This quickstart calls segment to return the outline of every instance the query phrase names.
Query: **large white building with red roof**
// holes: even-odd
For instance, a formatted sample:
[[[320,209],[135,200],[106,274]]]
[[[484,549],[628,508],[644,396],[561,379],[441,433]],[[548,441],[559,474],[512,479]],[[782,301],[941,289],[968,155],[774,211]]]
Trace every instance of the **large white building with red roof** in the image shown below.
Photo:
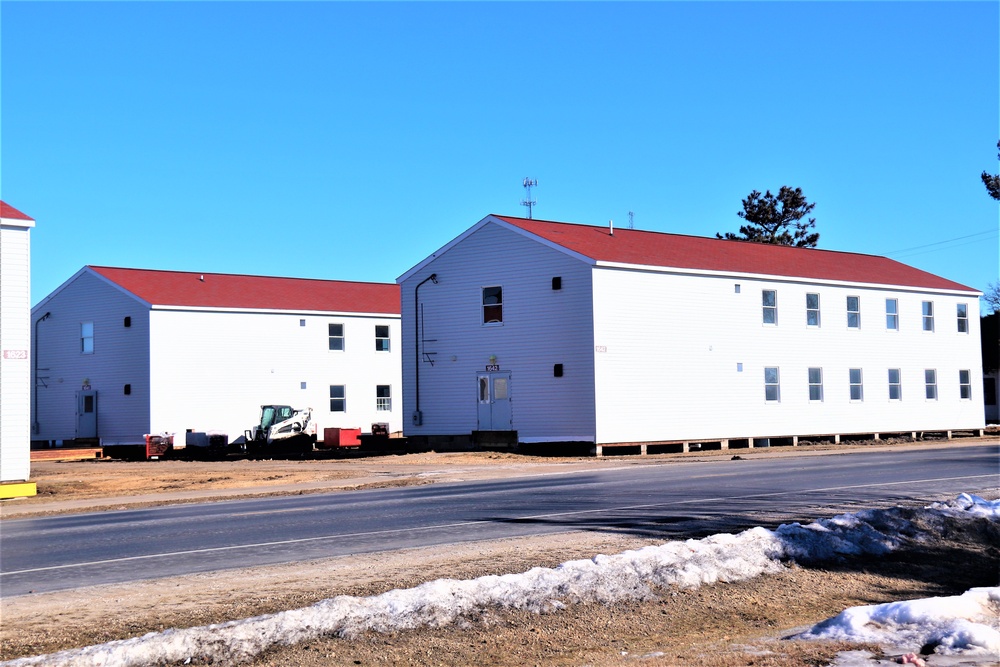
[[[57,444],[71,440],[105,444],[141,444],[146,434],[174,433],[196,432],[225,433],[234,442],[257,422],[261,404],[279,404],[311,409],[320,440],[326,428],[357,429],[370,433],[372,423],[388,423],[390,431],[401,431],[400,311],[398,286],[392,284],[85,266],[33,308],[33,319],[46,318],[36,329],[32,440]]]
[[[419,442],[579,442],[593,445],[710,442],[747,444],[817,438],[971,430],[984,428],[978,291],[884,257],[490,215],[400,277],[403,324],[404,432]]]
[[[30,232],[35,223],[33,219],[5,202],[0,201],[0,347],[2,351],[0,355],[0,499],[35,494],[35,485],[28,481],[30,472],[30,366],[32,357],[30,307]]]

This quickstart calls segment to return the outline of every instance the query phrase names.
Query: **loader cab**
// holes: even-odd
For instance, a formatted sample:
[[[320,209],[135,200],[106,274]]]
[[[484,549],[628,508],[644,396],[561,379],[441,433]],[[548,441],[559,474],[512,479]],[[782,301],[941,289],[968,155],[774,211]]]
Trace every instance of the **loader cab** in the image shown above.
[[[259,426],[259,430],[266,433],[269,428],[275,424],[286,420],[292,417],[294,413],[294,409],[286,405],[266,405],[261,407],[261,417]]]

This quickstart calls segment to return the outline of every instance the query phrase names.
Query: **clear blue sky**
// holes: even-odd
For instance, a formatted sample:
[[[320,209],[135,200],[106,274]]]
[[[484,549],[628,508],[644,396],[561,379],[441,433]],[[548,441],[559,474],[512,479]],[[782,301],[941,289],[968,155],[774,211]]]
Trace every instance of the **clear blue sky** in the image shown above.
[[[0,2],[2,125],[0,197],[38,221],[32,233],[32,303],[37,302],[86,264],[389,282],[489,213],[524,215],[522,178],[537,178],[535,218],[625,226],[633,210],[635,228],[708,236],[740,227],[741,200],[754,190],[800,187],[814,207],[821,248],[883,254],[981,290],[998,276],[998,204],[987,196],[979,174],[997,173],[1000,103],[1000,5],[996,2],[380,3],[186,2]]]

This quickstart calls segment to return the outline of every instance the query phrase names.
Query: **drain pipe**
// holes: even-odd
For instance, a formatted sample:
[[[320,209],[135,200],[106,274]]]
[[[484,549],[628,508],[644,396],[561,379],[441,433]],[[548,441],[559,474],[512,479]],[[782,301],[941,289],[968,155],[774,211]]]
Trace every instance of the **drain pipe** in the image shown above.
[[[34,376],[32,406],[34,415],[33,428],[36,435],[40,432],[40,426],[38,418],[37,388],[39,383],[38,376],[38,324],[50,317],[51,313],[47,312],[34,322],[34,337],[33,356]]]
[[[436,273],[433,273],[416,285],[414,293],[414,320],[415,372],[415,410],[412,417],[413,426],[418,426],[422,425],[422,414],[420,408],[420,395],[419,370],[421,361],[420,348],[420,329],[419,306],[418,292],[420,287],[429,280],[434,284],[438,283]]]

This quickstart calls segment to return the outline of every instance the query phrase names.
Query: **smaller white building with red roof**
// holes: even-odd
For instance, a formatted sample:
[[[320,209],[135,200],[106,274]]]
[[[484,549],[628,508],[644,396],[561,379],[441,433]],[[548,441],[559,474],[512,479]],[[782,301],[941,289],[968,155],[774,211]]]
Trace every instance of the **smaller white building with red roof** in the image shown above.
[[[980,429],[984,427],[978,291],[884,257],[490,215],[401,276],[405,434],[429,443],[503,441],[526,443],[652,444],[797,442],[802,437],[830,439]]]
[[[33,308],[37,361],[35,365],[32,440],[56,444],[68,441],[114,444],[141,444],[146,434],[183,434],[188,431],[226,434],[232,443],[257,423],[262,404],[310,408],[320,441],[326,428],[356,429],[369,433],[373,423],[387,423],[390,431],[401,431],[400,315],[398,286],[392,284],[85,266]]]
[[[6,203],[0,200],[0,346],[2,350],[0,354],[0,498],[18,497],[35,494],[35,484],[28,481],[30,472],[30,366],[32,357],[30,307],[30,231],[36,223],[33,219]]]

